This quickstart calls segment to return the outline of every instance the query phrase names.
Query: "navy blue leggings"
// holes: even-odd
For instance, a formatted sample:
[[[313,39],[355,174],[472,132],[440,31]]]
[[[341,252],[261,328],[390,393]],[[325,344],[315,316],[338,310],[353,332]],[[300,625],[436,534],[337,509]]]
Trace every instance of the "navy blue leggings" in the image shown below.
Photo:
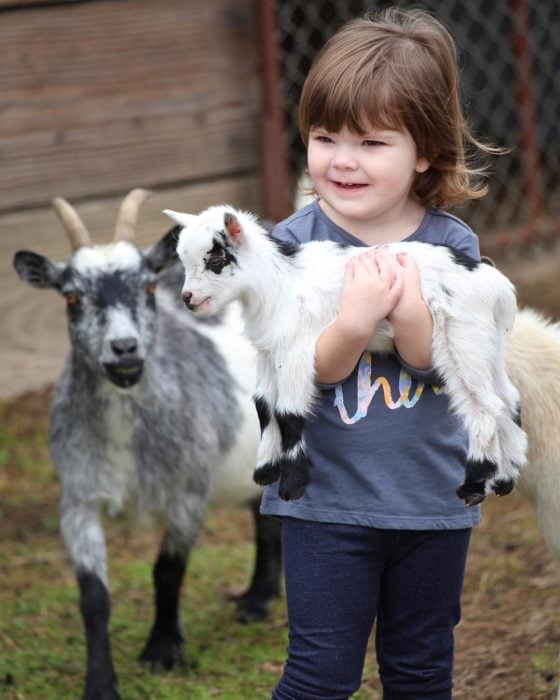
[[[453,630],[460,618],[460,601],[471,529],[428,531],[383,530],[351,525],[340,525],[285,518],[283,522],[283,548],[289,623],[288,657],[282,677],[273,694],[274,700],[345,700],[360,687],[367,645],[374,621],[377,616],[376,649],[384,700],[447,700],[451,698],[454,641]]]

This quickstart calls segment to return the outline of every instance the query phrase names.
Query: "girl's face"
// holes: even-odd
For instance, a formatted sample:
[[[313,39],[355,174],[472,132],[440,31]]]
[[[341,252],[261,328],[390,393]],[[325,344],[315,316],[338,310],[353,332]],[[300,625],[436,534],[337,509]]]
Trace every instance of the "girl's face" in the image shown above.
[[[398,233],[402,228],[404,237],[413,231],[406,231],[412,209],[416,210],[419,206],[411,197],[411,189],[416,173],[426,171],[430,165],[426,159],[418,157],[415,144],[408,132],[372,129],[362,135],[354,134],[345,127],[337,133],[330,133],[318,126],[310,131],[308,146],[308,167],[315,189],[321,200],[320,205],[328,216],[342,228],[368,242],[377,231],[385,230]]]

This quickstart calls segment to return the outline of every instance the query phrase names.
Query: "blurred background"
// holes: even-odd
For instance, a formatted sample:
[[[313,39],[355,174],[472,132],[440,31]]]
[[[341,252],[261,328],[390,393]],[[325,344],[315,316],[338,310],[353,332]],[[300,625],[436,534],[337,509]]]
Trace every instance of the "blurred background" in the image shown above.
[[[318,48],[346,20],[388,3],[359,0],[184,0],[52,1],[0,0],[0,317],[3,321],[0,398],[40,386],[56,378],[67,346],[60,299],[24,288],[10,268],[14,250],[28,247],[62,260],[68,256],[67,243],[49,205],[52,196],[64,196],[78,207],[93,236],[102,241],[110,237],[118,203],[127,190],[141,186],[155,191],[140,215],[139,243],[153,242],[169,226],[160,211],[165,207],[196,212],[211,204],[227,202],[277,220],[291,213],[298,178],[305,167],[305,154],[298,133],[296,104],[305,75]],[[511,150],[495,160],[491,189],[486,199],[458,212],[480,234],[484,253],[508,264],[554,251],[560,227],[560,4],[557,0],[427,0],[420,5],[438,15],[453,33],[459,46],[465,110],[477,134]]]

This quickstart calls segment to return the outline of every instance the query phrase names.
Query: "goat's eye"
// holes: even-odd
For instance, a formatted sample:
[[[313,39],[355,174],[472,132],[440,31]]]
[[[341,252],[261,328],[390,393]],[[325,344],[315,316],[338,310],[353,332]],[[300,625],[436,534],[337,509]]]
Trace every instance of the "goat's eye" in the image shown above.
[[[71,306],[78,304],[79,300],[79,299],[78,295],[74,292],[68,292],[64,294],[64,296],[68,305]]]
[[[206,266],[211,272],[218,273],[222,270],[223,266],[223,258],[218,255],[211,255],[207,261]]]
[[[156,288],[156,282],[152,281],[147,284],[146,290],[149,295],[152,296],[155,294]]]

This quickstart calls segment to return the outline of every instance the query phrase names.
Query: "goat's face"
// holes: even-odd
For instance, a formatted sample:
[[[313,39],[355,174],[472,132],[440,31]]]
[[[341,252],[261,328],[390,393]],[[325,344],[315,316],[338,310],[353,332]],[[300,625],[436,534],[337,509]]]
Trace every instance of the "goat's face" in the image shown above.
[[[155,340],[157,315],[155,295],[157,271],[163,266],[165,256],[163,252],[168,248],[170,260],[175,253],[168,240],[164,239],[143,254],[131,242],[121,241],[104,246],[83,247],[76,251],[67,264],[54,263],[40,255],[25,251],[18,252],[14,259],[14,265],[20,277],[34,287],[54,288],[66,298],[69,332],[73,353],[95,371],[99,371],[118,387],[128,388],[137,383],[142,374],[144,362]]]
[[[141,375],[144,361],[154,340],[156,321],[155,291],[156,283],[155,274],[146,263],[141,254],[130,242],[119,242],[105,247],[83,248],[77,251],[66,269],[61,288],[61,292],[66,299],[71,342],[75,352],[79,352],[90,364],[95,365],[114,383],[122,387],[129,387],[136,383]]]
[[[245,280],[240,260],[241,248],[244,244],[243,235],[239,221],[227,207],[213,207],[198,216],[177,213],[166,209],[167,214],[184,227],[179,236],[177,244],[177,254],[184,267],[185,277],[182,293],[186,306],[198,316],[205,317],[216,313],[228,303],[241,296],[245,287]]]

